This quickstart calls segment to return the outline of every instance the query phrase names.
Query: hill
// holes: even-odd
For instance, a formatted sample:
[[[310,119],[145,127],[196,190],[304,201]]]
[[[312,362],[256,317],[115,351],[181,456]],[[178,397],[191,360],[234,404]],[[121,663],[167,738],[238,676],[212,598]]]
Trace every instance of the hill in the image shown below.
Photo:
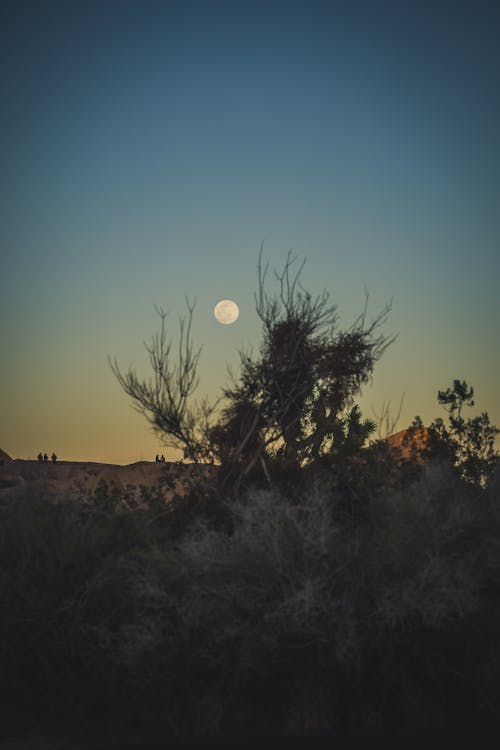
[[[173,462],[161,463],[142,461],[127,465],[103,464],[95,462],[80,462],[64,461],[41,463],[35,460],[12,459],[4,452],[0,450],[0,498],[9,494],[18,497],[44,495],[55,501],[69,499],[76,494],[86,494],[95,490],[100,482],[105,481],[112,487],[122,490],[129,488],[137,490],[142,486],[152,488],[168,482],[163,491],[167,501],[176,493],[182,494],[186,479],[194,470],[200,471],[200,465],[180,464]],[[210,472],[214,467],[205,466],[202,471]]]
[[[0,450],[0,466],[14,462],[13,461],[13,460],[6,452],[1,449]]]
[[[419,427],[413,430],[409,428],[404,429],[387,437],[384,439],[391,448],[400,449],[403,458],[408,459],[414,457],[418,457],[419,451],[422,451],[427,445],[429,438],[429,429],[426,427]]]

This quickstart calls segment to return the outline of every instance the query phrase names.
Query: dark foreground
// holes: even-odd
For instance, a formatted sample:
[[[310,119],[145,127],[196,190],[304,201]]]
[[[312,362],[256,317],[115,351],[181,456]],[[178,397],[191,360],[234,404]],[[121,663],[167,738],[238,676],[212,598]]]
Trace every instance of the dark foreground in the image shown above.
[[[290,497],[273,490],[252,489],[245,497],[223,501],[206,486],[166,506],[161,495],[144,491],[141,506],[123,506],[121,493],[102,486],[92,495],[56,505],[40,497],[6,499],[0,506],[0,746],[4,750],[212,748],[311,748],[424,746],[430,742],[489,747],[500,723],[500,498],[498,481],[482,491],[438,473],[403,489],[367,494],[362,514],[348,516],[344,495],[312,492]]]

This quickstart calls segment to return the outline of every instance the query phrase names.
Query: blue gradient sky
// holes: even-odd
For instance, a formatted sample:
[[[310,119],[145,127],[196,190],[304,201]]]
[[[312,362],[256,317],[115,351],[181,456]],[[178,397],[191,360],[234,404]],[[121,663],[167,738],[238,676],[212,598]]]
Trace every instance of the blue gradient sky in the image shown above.
[[[361,310],[366,283],[373,315],[392,297],[393,309],[386,330],[400,335],[378,366],[360,402],[367,417],[390,398],[394,413],[402,394],[406,393],[398,430],[419,413],[426,423],[440,413],[435,393],[459,377],[475,387],[478,407],[500,425],[499,371],[500,277],[500,17],[494,3],[256,2],[3,2],[0,24],[2,115],[0,126],[1,185],[0,346],[0,446],[15,457],[33,457],[42,449],[64,458],[125,463],[153,456],[161,448],[142,417],[133,411],[107,365],[107,354],[148,373],[143,344],[156,328],[155,303],[170,310],[174,336],[186,294],[197,299],[194,340],[203,346],[200,393],[215,396],[226,379],[226,364],[237,366],[237,348],[258,345],[260,331],[253,303],[260,240],[272,265],[282,265],[289,247],[308,259],[302,281],[312,293],[328,288],[346,327]],[[213,320],[212,307],[222,296],[236,299],[242,313],[235,326],[220,326]]]

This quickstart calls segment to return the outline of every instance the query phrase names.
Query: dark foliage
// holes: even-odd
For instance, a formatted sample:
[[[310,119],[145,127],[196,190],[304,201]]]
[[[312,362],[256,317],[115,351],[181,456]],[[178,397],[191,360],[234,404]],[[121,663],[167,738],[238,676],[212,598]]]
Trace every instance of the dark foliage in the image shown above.
[[[136,732],[144,741],[154,734],[180,739],[270,731],[285,736],[322,732],[412,736],[415,731],[454,731],[500,720],[496,698],[500,687],[500,557],[499,553],[500,499],[494,478],[487,489],[477,488],[436,466],[402,489],[391,490],[392,480],[366,498],[363,522],[344,512],[348,501],[340,488],[323,494],[312,486],[292,498],[270,489],[253,490],[237,499],[220,499],[216,511],[193,490],[188,499],[161,506],[159,493],[143,490],[135,503],[126,493],[123,504],[103,483],[92,497],[77,497],[61,506],[28,499],[6,502],[1,509],[0,540],[0,644],[2,725],[5,733],[36,726],[57,734],[77,728],[120,736]]]
[[[466,420],[462,415],[463,406],[474,407],[473,388],[468,386],[466,382],[455,379],[452,387],[438,393],[438,403],[448,411],[448,424],[440,417],[434,420],[429,427],[425,443],[420,449],[421,455],[427,459],[442,460],[453,466],[458,476],[465,481],[479,487],[484,487],[499,464],[499,458],[495,446],[495,437],[499,432],[498,428],[490,423],[489,416],[486,412]],[[412,425],[412,431],[421,430],[423,425],[419,417],[416,417]]]
[[[367,297],[363,311],[351,327],[343,331],[338,329],[336,306],[331,304],[326,291],[314,298],[299,282],[304,263],[294,272],[295,257],[289,253],[283,271],[275,274],[280,291],[271,297],[266,291],[267,266],[262,266],[262,247],[258,267],[258,292],[256,296],[256,309],[262,323],[263,341],[256,359],[242,352],[240,356],[240,373],[233,386],[222,390],[223,407],[219,412],[203,400],[199,406],[191,400],[197,385],[196,368],[200,352],[193,350],[190,337],[193,306],[188,304],[188,322],[181,321],[178,362],[174,365],[171,359],[171,345],[166,342],[166,315],[159,309],[162,325],[148,349],[154,377],[148,381],[141,381],[132,369],[123,375],[115,361],[111,366],[121,386],[167,444],[183,448],[185,457],[221,465],[219,474],[225,490],[237,491],[256,482],[290,487],[305,475],[299,469],[312,465],[327,464],[334,469],[342,464],[345,455],[359,451],[375,428],[373,421],[363,420],[354,399],[370,378],[375,364],[395,337],[386,337],[380,331],[391,309],[389,304],[369,323],[367,319]]]

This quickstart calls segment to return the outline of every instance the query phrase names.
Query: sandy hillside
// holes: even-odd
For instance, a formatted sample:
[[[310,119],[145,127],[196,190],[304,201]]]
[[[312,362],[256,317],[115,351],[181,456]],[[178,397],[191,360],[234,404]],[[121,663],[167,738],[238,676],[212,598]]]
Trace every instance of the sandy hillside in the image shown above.
[[[160,486],[166,478],[174,486],[163,490],[167,501],[175,492],[182,494],[188,477],[196,471],[203,471],[208,476],[213,467],[203,467],[194,464],[160,463],[142,461],[124,466],[89,462],[78,462],[62,461],[43,463],[36,461],[18,459],[14,460],[0,449],[0,497],[8,495],[22,496],[45,495],[56,501],[69,499],[73,496],[93,491],[102,480],[106,481],[110,487],[121,489],[132,488],[137,491],[141,485],[150,488]]]
[[[386,438],[385,439],[391,448],[395,448],[400,450],[403,457],[408,459],[415,455],[418,457],[419,452],[425,449],[429,440],[429,428],[421,426],[415,429],[412,433],[409,428],[404,429]]]

